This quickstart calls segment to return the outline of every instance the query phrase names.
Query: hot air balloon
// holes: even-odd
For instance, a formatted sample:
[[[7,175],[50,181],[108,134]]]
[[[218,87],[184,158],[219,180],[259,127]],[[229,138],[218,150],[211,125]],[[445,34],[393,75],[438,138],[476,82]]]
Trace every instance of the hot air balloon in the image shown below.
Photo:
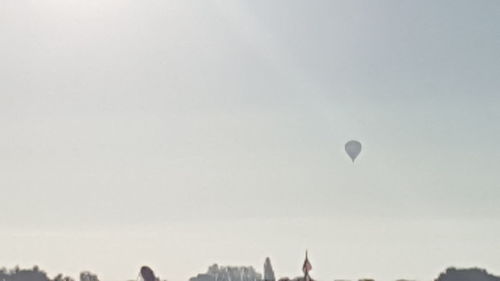
[[[142,266],[140,270],[140,275],[141,275],[143,280],[146,281],[155,281],[156,279],[156,278],[152,270],[147,266]]]
[[[345,150],[353,162],[354,162],[356,158],[357,158],[361,151],[362,146],[360,142],[355,140],[350,140],[352,141],[348,141],[345,145]]]

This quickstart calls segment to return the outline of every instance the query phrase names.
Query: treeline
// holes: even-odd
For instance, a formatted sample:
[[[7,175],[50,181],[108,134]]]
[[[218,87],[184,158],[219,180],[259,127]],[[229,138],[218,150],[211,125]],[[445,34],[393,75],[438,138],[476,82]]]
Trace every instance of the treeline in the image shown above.
[[[276,281],[270,262],[267,259],[264,268],[265,273],[264,276],[251,267],[239,267],[211,265],[205,274],[204,273],[190,279],[190,281]],[[97,275],[88,271],[81,272],[77,280],[69,276],[58,274],[51,279],[47,274],[36,266],[30,269],[21,269],[17,266],[11,269],[0,268],[0,281],[100,281]],[[451,267],[437,277],[434,281],[500,281],[500,277],[490,274],[486,270],[478,268],[459,269]],[[284,277],[277,281],[304,281],[299,277],[291,279]],[[359,279],[359,281],[375,281],[372,279]],[[399,281],[408,281],[401,278]]]
[[[45,271],[40,270],[38,266],[34,266],[33,268],[29,269],[20,269],[18,265],[15,268],[8,270],[5,268],[0,268],[0,281],[78,281],[73,278],[69,276],[62,274],[58,274],[52,278],[49,277]],[[92,273],[88,271],[82,271],[79,276],[79,281],[99,281],[97,275]]]
[[[214,264],[208,268],[207,272],[199,274],[195,277],[190,278],[189,281],[263,281],[262,274],[258,273],[253,267],[249,266],[248,267],[242,266],[221,266]],[[274,280],[267,280],[270,281],[276,281]]]

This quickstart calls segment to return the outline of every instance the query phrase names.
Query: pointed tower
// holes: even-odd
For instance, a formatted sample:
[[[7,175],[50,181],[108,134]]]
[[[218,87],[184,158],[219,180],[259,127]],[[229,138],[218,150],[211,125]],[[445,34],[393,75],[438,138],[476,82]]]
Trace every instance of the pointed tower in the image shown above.
[[[312,281],[311,277],[310,279],[309,271],[312,270],[312,266],[308,259],[308,253],[306,249],[305,259],[302,270],[303,270],[304,274],[304,281]]]

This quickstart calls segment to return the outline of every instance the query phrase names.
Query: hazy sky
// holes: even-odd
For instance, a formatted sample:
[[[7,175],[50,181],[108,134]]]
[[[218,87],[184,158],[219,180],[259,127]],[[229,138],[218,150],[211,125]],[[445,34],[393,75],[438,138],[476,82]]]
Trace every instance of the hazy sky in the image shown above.
[[[278,276],[298,276],[305,248],[310,250],[314,277],[320,279],[373,277],[383,281],[403,277],[430,280],[448,265],[483,266],[500,275],[500,180],[499,176],[500,142],[500,1],[245,1],[0,0],[0,185],[2,196],[0,211],[2,251],[0,265],[28,267],[37,264],[51,275],[62,272],[76,276],[80,270],[91,269],[106,281],[122,281],[135,278],[141,264],[148,263],[165,279],[180,281],[205,270],[210,263],[253,265],[261,272],[265,256],[270,256]],[[358,138],[365,148],[354,166],[343,151],[344,142]]]

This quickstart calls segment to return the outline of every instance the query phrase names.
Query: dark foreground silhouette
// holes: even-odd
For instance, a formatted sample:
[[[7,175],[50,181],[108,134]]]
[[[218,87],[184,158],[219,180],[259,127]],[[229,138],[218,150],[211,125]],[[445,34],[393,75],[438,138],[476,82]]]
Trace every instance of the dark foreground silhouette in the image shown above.
[[[500,277],[489,274],[486,270],[477,268],[463,269],[449,268],[437,278],[436,281],[500,281]]]

